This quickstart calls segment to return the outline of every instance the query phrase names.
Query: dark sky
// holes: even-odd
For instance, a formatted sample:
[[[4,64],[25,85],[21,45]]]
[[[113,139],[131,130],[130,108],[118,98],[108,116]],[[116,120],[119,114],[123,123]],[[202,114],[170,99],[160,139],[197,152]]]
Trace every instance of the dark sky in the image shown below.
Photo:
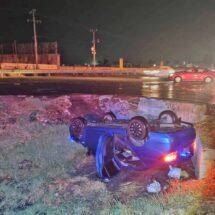
[[[90,49],[92,37],[89,28],[98,28],[97,35],[101,42],[97,46],[97,57],[101,60],[105,59],[116,60],[120,57],[137,62],[145,62],[150,59],[175,61],[176,60],[197,61],[202,60],[209,61],[214,58],[215,42],[215,0],[75,0],[4,0],[0,0],[0,42],[11,41],[16,40],[22,42],[32,40],[32,25],[26,22],[26,19],[31,17],[28,13],[29,9],[33,8],[37,8],[37,18],[41,19],[43,23],[37,26],[38,31],[39,41],[58,41],[63,63],[70,64],[77,63],[90,63],[91,59]]]

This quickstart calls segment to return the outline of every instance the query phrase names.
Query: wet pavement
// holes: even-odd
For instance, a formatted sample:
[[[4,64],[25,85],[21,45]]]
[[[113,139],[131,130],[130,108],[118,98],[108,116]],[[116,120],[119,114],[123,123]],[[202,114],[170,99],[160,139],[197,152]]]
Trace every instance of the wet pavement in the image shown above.
[[[12,78],[5,79],[0,79],[0,95],[47,95],[54,96],[78,93],[78,94],[119,95],[141,96],[149,98],[154,98],[167,99],[181,101],[186,101],[194,103],[215,104],[215,83],[206,84],[199,82],[192,82],[176,83],[163,79],[152,77],[144,77],[140,78],[130,77],[131,78],[125,77],[76,77],[46,78],[43,77],[39,78],[10,79]]]

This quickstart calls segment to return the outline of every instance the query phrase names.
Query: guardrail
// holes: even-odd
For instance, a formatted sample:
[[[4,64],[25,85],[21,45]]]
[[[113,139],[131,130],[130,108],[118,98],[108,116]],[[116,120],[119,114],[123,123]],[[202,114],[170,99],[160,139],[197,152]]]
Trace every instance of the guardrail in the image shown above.
[[[15,78],[19,77],[19,78],[23,77],[27,77],[46,76],[67,76],[84,75],[88,76],[103,75],[111,75],[115,76],[120,75],[128,75],[132,76],[133,75],[138,76],[136,75],[142,76],[143,74],[143,70],[129,69],[130,70],[126,69],[121,70],[119,69],[106,69],[102,68],[96,69],[82,69],[78,68],[70,69],[61,68],[63,69],[53,70],[0,70],[0,77],[3,78]]]
[[[63,76],[84,75],[88,76],[101,75],[108,75],[115,76],[119,75],[138,76],[149,76],[164,77],[168,77],[169,73],[173,71],[172,70],[171,68],[164,67],[152,68],[129,68],[107,67],[99,67],[77,66],[69,66],[53,67],[48,67],[44,70],[45,66],[47,65],[42,65],[44,68],[42,67],[39,69],[35,69],[29,68],[25,69],[21,68],[5,69],[1,68],[0,73],[0,77],[4,78],[7,77],[19,77],[46,76]]]

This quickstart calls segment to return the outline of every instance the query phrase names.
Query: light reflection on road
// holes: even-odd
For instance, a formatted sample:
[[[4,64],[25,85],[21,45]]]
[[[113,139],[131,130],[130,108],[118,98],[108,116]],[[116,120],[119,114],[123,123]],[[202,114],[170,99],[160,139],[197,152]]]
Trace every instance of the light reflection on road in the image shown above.
[[[153,98],[159,98],[175,100],[188,101],[200,103],[215,103],[215,83],[211,84],[197,83],[193,83],[189,82],[177,84],[170,82],[165,83],[161,82],[161,83],[154,84],[156,83],[143,83],[142,86],[142,95]]]
[[[215,103],[215,82],[208,84],[194,82],[174,83],[167,80],[156,78],[137,78],[133,77],[127,78],[122,77],[118,78],[110,77],[93,77],[88,78],[82,77],[77,77],[69,79],[67,78],[56,79],[58,78],[50,79],[46,78],[36,79],[16,79],[0,80],[0,95],[57,95],[79,93],[83,94],[114,95],[119,95],[142,96],[150,98],[156,98],[176,100],[186,101],[190,102],[199,103]]]

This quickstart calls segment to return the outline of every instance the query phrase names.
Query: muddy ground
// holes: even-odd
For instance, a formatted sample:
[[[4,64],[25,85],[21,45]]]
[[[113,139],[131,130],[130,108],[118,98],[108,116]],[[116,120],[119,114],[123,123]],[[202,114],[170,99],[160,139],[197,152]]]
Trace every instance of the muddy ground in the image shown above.
[[[81,146],[75,143],[70,142],[68,127],[71,118],[94,111],[102,115],[103,113],[99,106],[94,100],[90,101],[88,97],[84,98],[77,95],[75,98],[70,96],[56,97],[30,97],[22,96],[16,97],[12,96],[0,97],[0,214],[33,214],[37,215],[62,214],[156,214],[215,214],[215,170],[212,165],[205,180],[200,181],[195,179],[193,167],[191,162],[184,163],[180,167],[187,172],[187,176],[178,180],[172,180],[167,177],[168,167],[159,168],[140,172],[122,172],[112,179],[110,183],[104,183],[96,176],[95,165],[95,161],[93,156],[86,156],[86,150]],[[214,120],[209,117],[206,121],[199,123],[196,127],[202,134],[204,140],[213,142],[213,137],[215,129]],[[151,194],[146,191],[146,186],[154,180],[156,180],[161,184],[162,190],[159,194]]]

